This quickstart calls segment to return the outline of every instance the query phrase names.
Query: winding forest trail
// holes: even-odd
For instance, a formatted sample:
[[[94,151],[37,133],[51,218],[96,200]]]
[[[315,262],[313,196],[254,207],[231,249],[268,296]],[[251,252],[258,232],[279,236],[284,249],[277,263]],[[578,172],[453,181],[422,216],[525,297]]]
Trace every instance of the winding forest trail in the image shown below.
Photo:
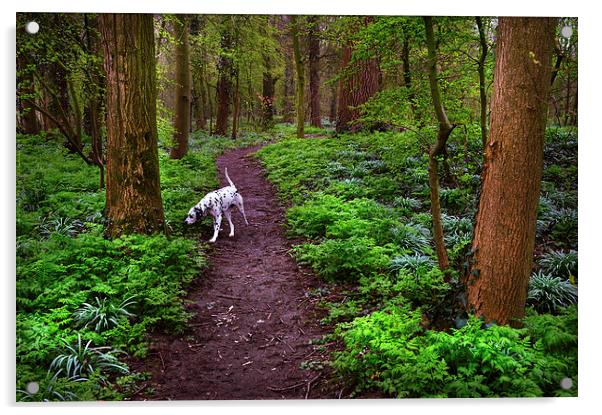
[[[306,294],[308,290],[321,285],[312,274],[300,268],[289,254],[292,242],[284,237],[284,209],[275,199],[276,190],[265,180],[263,169],[251,155],[261,147],[256,146],[231,151],[219,157],[217,163],[221,184],[226,185],[224,168],[228,167],[229,175],[243,196],[246,214],[250,225],[245,226],[242,216],[237,210],[232,214],[236,236],[228,238],[229,227],[225,219],[216,243],[209,254],[210,267],[190,290],[188,310],[194,315],[190,322],[190,331],[179,337],[161,335],[154,338],[144,367],[135,369],[151,372],[152,376],[149,384],[155,392],[149,397],[136,396],[135,399],[172,400],[228,399],[297,399],[327,397],[319,385],[324,379],[318,371],[300,369],[300,363],[307,360],[318,360],[320,352],[309,342],[325,333],[318,323],[320,317]],[[209,238],[208,234],[200,236],[205,240]]]

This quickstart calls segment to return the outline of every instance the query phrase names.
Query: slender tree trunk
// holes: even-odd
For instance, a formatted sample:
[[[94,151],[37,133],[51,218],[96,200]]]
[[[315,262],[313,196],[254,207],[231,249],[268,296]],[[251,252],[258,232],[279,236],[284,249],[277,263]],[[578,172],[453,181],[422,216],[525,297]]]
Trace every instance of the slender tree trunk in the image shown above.
[[[468,300],[470,308],[478,315],[501,324],[520,325],[519,321],[524,315],[528,284],[532,268],[536,221],[543,165],[543,147],[551,73],[551,54],[553,50],[556,18],[499,18],[493,91],[490,134],[486,148],[481,194],[472,247],[473,256],[471,272],[468,278]]]
[[[485,67],[488,51],[488,47],[483,26],[481,17],[475,17],[479,34],[479,40],[481,52],[479,58],[478,67],[480,102],[480,119],[481,135],[483,150],[486,146],[487,140],[487,103],[486,84]]]
[[[309,68],[310,110],[310,124],[315,127],[321,128],[320,99],[320,40],[319,36],[320,34],[319,21],[317,16],[311,16],[308,20],[310,27],[308,38]]]
[[[188,150],[188,139],[190,128],[191,94],[191,78],[190,63],[189,40],[189,18],[184,15],[176,15],[176,21],[174,25],[174,32],[176,40],[175,63],[176,67],[175,71],[176,83],[174,91],[175,93],[174,147],[170,149],[170,158],[175,159],[180,159],[186,155]]]
[[[551,77],[550,86],[552,87],[557,76],[560,70],[561,65],[564,58],[564,56],[560,48],[559,47],[555,47],[555,54],[556,58],[554,66]]]
[[[227,55],[223,54],[219,57],[218,68],[219,75],[217,87],[217,110],[215,130],[215,134],[223,136],[227,136],[228,125],[228,121],[230,114],[230,105],[232,90],[232,61]],[[229,28],[225,27],[222,36],[221,47],[223,51],[229,51],[232,46],[232,36]]]
[[[565,112],[563,125],[568,125],[571,109],[570,105],[571,91],[571,80],[570,71],[567,70],[566,92],[565,101]]]
[[[90,78],[88,106],[90,132],[92,150],[89,157],[99,169],[99,185],[102,190],[105,186],[104,170],[105,166],[102,142],[101,127],[103,122],[102,117],[101,103],[104,97],[104,88],[101,79],[101,68],[97,67],[91,60],[88,67],[88,72]],[[88,53],[98,57],[102,60],[102,56],[98,34],[98,17],[89,18],[87,14],[84,14],[85,29]]]
[[[337,107],[336,130],[338,132],[344,132],[349,130],[349,125],[353,117],[351,105],[353,105],[352,94],[352,86],[353,76],[345,76],[339,80],[338,104]],[[341,58],[341,67],[343,70],[348,67],[351,60],[352,52],[351,44],[348,44],[343,47]]]
[[[449,137],[455,126],[450,123],[443,105],[437,80],[438,76],[436,49],[433,28],[432,17],[424,17],[426,33],[426,40],[428,52],[428,68],[429,82],[433,104],[439,126],[436,144],[431,147],[429,151],[429,181],[431,205],[431,211],[433,226],[434,241],[440,269],[444,270],[449,267],[449,262],[446,250],[444,239],[439,196],[438,158],[446,155],[446,144]]]
[[[332,124],[336,122],[337,114],[337,102],[338,98],[337,91],[337,87],[335,83],[331,83],[330,90],[331,88],[331,98],[330,102],[329,119],[330,123]]]
[[[293,60],[290,43],[289,42],[289,38],[286,34],[281,37],[281,42],[283,50],[284,65],[283,100],[282,110],[283,122],[288,123],[293,122],[293,103],[291,97],[294,93]],[[284,29],[290,22],[291,16],[282,16],[281,24],[283,29],[283,33],[286,33]]]
[[[304,96],[305,92],[305,69],[301,54],[299,40],[297,16],[291,16],[291,33],[293,45],[293,50],[295,62],[295,66],[297,75],[296,102],[296,116],[297,132],[296,134],[298,138],[304,138],[305,108],[305,100]]]
[[[267,53],[264,57],[264,67],[261,102],[262,118],[262,128],[265,130],[272,128],[274,123],[273,119],[274,111],[274,106],[275,84],[277,79],[272,74],[271,60]]]
[[[117,237],[123,234],[136,233],[148,234],[164,230],[164,218],[160,188],[156,117],[156,85],[153,16],[149,14],[101,14],[99,20],[104,49],[107,90],[106,108],[107,112],[107,188],[106,195],[107,237]]]
[[[240,98],[239,77],[239,73],[238,68],[236,71],[234,97],[234,111],[233,116],[232,131],[231,138],[236,140],[237,136],[239,123],[240,111]]]

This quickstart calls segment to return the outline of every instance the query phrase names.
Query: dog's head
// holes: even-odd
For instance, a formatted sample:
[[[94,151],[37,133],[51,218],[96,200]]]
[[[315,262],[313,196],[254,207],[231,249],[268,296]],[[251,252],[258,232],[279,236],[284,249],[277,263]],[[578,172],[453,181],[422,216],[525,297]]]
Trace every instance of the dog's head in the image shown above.
[[[193,224],[203,216],[206,214],[206,209],[204,205],[205,204],[200,203],[190,209],[186,218],[184,221],[187,225],[189,225]]]

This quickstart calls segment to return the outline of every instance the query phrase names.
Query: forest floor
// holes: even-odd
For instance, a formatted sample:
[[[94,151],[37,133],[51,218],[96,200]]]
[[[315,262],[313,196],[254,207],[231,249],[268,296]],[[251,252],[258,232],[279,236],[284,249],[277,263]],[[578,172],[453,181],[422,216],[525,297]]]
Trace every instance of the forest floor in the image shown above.
[[[326,385],[327,376],[321,367],[300,368],[303,361],[319,361],[325,349],[311,343],[327,332],[319,325],[320,313],[308,296],[308,291],[320,287],[320,282],[310,271],[300,268],[289,253],[293,242],[284,236],[284,208],[276,199],[276,189],[266,181],[260,163],[251,156],[260,146],[229,151],[217,159],[221,185],[225,185],[224,167],[228,167],[229,175],[243,196],[246,214],[250,225],[246,226],[240,212],[234,212],[235,237],[228,238],[229,226],[224,218],[218,240],[209,253],[210,268],[190,287],[188,311],[192,313],[188,331],[181,336],[157,335],[152,339],[148,359],[132,370],[151,372],[150,382],[132,399],[173,400],[290,399],[334,397]],[[208,234],[200,237],[206,241]]]

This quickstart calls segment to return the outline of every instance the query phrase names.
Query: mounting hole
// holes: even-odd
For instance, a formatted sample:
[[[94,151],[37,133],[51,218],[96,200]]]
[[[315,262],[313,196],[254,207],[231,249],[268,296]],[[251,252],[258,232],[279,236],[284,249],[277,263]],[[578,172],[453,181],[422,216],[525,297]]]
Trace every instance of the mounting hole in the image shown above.
[[[561,34],[564,38],[568,39],[572,36],[573,32],[573,30],[571,26],[563,26],[561,30]]]
[[[571,389],[573,386],[573,382],[571,378],[566,377],[561,380],[560,385],[562,389],[567,390]]]
[[[35,34],[39,31],[40,27],[38,23],[34,21],[30,21],[25,25],[25,29],[27,33],[31,34]]]
[[[36,382],[29,382],[26,386],[26,391],[31,394],[36,394],[39,390],[39,384]]]

